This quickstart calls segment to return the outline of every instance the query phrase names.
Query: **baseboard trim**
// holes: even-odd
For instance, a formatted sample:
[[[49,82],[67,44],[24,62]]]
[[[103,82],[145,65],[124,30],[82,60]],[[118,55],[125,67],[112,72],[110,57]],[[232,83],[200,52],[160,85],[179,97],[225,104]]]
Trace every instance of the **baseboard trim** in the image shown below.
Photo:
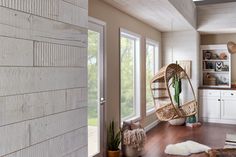
[[[156,125],[160,123],[160,122],[161,121],[157,120],[148,125],[144,128],[146,133],[147,132],[149,131],[156,126]]]

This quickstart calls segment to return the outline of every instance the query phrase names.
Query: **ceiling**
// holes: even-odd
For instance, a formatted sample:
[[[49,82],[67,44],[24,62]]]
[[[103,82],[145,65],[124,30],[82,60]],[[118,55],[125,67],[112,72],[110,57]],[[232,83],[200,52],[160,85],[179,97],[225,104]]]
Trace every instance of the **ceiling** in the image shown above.
[[[193,0],[194,2],[197,6],[200,5],[214,4],[219,3],[236,2],[234,1],[236,0]]]
[[[196,26],[196,13],[195,8],[196,10],[195,4],[200,6],[208,4],[224,3],[229,2],[235,2],[236,0],[192,0],[195,2],[194,3],[190,0],[135,0],[102,0],[109,4],[130,15],[152,26],[162,32],[177,31],[189,30],[195,28]]]
[[[193,27],[184,18],[174,7],[174,6],[169,4],[171,3],[167,0],[103,0],[106,2],[124,12],[146,23],[163,32],[172,31],[170,30],[176,31],[193,29]]]

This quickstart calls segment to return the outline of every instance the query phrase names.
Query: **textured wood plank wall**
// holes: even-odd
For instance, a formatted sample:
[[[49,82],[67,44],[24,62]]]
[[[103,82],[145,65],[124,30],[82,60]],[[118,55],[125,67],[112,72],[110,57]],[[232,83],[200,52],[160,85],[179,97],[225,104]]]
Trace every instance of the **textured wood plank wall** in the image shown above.
[[[198,17],[198,31],[204,33],[212,34],[229,33],[234,33],[236,30],[236,19],[235,21],[236,15],[236,2],[233,2],[229,3],[221,3],[217,4],[201,5],[197,7]]]
[[[0,157],[87,157],[87,65],[87,33],[88,11],[88,0],[0,0]]]

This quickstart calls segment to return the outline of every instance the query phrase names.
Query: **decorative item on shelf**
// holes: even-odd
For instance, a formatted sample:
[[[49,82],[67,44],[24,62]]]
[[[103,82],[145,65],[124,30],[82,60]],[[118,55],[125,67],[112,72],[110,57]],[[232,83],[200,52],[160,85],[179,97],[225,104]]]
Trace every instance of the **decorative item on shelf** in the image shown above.
[[[211,59],[212,55],[212,53],[210,51],[206,51],[204,57],[204,59]]]
[[[114,121],[111,121],[111,122],[108,129],[107,141],[108,153],[108,157],[120,157],[120,151],[119,147],[121,140],[120,129],[119,131],[115,133],[115,126]]]
[[[137,122],[135,123],[131,121],[132,122],[123,122],[123,125],[121,130],[122,136],[122,151],[124,156],[129,157],[136,157],[141,156],[143,152],[144,146],[146,139],[146,134],[144,130],[140,124],[141,123]]]
[[[217,54],[212,54],[212,55],[211,59],[215,60],[220,58],[219,57]]]
[[[213,63],[211,62],[206,62],[206,69],[214,69]]]
[[[232,54],[235,54],[236,52],[236,43],[235,43],[231,41],[230,40],[227,44],[228,51]]]
[[[218,71],[222,71],[223,65],[224,67],[223,62],[219,61],[221,62],[216,62],[215,65],[215,70]]]
[[[229,66],[228,65],[224,65],[222,68],[222,71],[229,71]]]
[[[217,79],[213,76],[212,76],[208,73],[207,72],[206,76],[205,76],[203,81],[204,85],[216,85],[217,83]]]
[[[226,53],[224,52],[222,52],[221,54],[220,52],[219,59],[223,60],[227,60],[228,57]]]
[[[223,76],[219,76],[221,77],[217,80],[217,84],[220,85],[228,85],[228,79],[225,77]]]

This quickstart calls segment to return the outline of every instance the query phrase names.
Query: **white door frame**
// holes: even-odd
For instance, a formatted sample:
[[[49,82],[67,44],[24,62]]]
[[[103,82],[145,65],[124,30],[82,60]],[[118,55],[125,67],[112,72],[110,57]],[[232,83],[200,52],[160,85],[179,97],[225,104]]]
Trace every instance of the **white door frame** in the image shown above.
[[[100,32],[100,38],[102,42],[100,44],[100,52],[103,52],[99,54],[99,61],[101,66],[99,68],[99,73],[100,87],[99,91],[100,97],[100,116],[101,114],[100,121],[100,154],[93,156],[96,157],[101,157],[106,156],[106,132],[106,125],[105,123],[107,118],[106,115],[106,86],[107,88],[106,81],[106,40],[105,35],[106,37],[106,24],[105,22],[95,18],[91,17],[89,17],[88,22],[88,29],[95,31]]]

